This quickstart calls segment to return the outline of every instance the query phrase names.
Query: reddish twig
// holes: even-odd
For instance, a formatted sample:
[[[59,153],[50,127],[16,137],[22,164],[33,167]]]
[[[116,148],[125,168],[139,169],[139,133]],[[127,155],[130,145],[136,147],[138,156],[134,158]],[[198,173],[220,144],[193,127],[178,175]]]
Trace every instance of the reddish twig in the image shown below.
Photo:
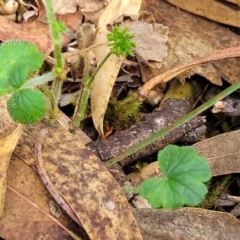
[[[239,57],[240,55],[240,45],[239,47],[235,47],[227,48],[218,51],[206,56],[196,59],[192,61],[176,67],[157,76],[153,78],[146,83],[141,87],[140,87],[138,91],[139,95],[145,98],[148,94],[149,91],[155,86],[160,83],[167,82],[181,73],[195,66],[212,61],[217,60],[234,57]]]

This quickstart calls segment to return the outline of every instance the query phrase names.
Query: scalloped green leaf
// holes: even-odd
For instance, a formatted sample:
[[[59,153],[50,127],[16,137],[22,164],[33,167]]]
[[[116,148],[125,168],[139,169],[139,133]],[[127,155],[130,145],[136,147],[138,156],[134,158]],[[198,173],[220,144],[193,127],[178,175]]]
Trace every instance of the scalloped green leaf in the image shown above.
[[[0,45],[0,57],[1,61],[0,70],[0,95],[3,95],[8,93],[11,92],[11,85],[9,79],[9,73],[11,68],[16,64],[23,64],[27,67],[28,71],[35,71],[39,69],[43,63],[44,57],[42,53],[38,50],[37,46],[31,43],[26,41],[16,40],[9,40]]]
[[[157,208],[163,207],[164,208],[176,209],[185,205],[188,206],[195,206],[202,202],[208,190],[204,182],[207,182],[211,177],[211,170],[207,160],[199,156],[197,151],[191,147],[180,147],[172,145],[169,145],[158,153],[158,159],[161,170],[165,178],[152,178],[148,179],[141,184],[139,190],[140,195],[141,195],[148,200],[152,207]]]
[[[44,94],[40,91],[27,88],[28,89],[22,89],[19,91],[14,93],[8,101],[7,104],[7,108],[10,115],[13,119],[15,121],[26,125],[28,124],[32,124],[38,122],[41,118],[45,116],[46,112],[46,99]]]
[[[21,63],[16,63],[10,68],[9,73],[9,81],[10,85],[17,89],[18,89],[23,85],[27,78],[28,70],[27,66],[25,64]]]

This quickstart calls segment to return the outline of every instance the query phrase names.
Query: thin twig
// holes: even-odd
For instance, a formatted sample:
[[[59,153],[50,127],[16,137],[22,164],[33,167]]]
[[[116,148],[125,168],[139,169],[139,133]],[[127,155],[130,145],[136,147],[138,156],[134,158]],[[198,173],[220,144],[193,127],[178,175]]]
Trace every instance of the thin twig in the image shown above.
[[[160,83],[167,82],[181,73],[198,65],[212,61],[223,59],[227,58],[238,57],[240,56],[240,46],[236,47],[226,48],[225,49],[217,51],[213,53],[206,56],[195,59],[191,62],[185,63],[161,74],[153,78],[146,83],[141,87],[138,90],[139,95],[145,98],[148,94],[149,91],[155,86]]]

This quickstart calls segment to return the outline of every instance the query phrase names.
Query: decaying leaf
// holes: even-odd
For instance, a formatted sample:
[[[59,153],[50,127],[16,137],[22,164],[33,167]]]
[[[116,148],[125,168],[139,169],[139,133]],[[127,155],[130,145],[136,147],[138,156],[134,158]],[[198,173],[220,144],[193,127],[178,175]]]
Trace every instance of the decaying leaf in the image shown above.
[[[92,0],[88,1],[84,0],[76,0],[76,2],[82,12],[94,12],[98,11],[106,6],[110,1],[109,0],[105,1],[107,0]]]
[[[117,239],[122,237],[124,239],[141,239],[141,235],[139,231],[126,198],[123,192],[102,162],[92,153],[75,137],[67,131],[64,130],[59,124],[55,123],[48,129],[49,133],[44,140],[42,148],[42,158],[44,166],[54,187],[74,211],[91,239]],[[18,156],[30,163],[33,163],[34,153],[34,143],[39,134],[40,129],[44,127],[41,123],[27,128],[23,135],[20,147],[15,150]]]
[[[103,120],[112,89],[114,83],[122,63],[122,58],[115,55],[111,55],[109,59],[105,62],[103,66],[98,73],[95,78],[91,90],[91,104],[92,116],[95,127],[97,129],[101,136],[104,136],[103,127]],[[141,0],[127,0],[123,1],[117,0],[111,2],[106,8],[100,18],[98,23],[96,36],[94,44],[99,44],[106,43],[107,39],[106,35],[108,32],[106,27],[108,23],[112,23],[116,19],[123,15],[131,16],[129,15],[137,16],[141,5]],[[110,50],[108,46],[102,45],[94,50],[98,63],[100,63],[109,52]]]
[[[191,240],[195,239],[196,240],[215,240],[238,239],[240,232],[240,225],[239,220],[227,213],[211,211],[209,210],[193,208],[183,208],[174,211],[170,210],[162,209],[133,209],[134,214],[137,220],[142,233],[144,239],[149,240],[157,240],[161,239],[174,240],[178,239]]]
[[[122,27],[126,27],[128,32],[134,34],[132,41],[136,43],[136,47],[132,50],[135,54],[139,59],[139,60],[153,68],[158,68],[161,66],[162,62],[168,55],[167,50],[167,45],[166,43],[168,39],[168,27],[163,25],[159,23],[155,23],[151,15],[145,12],[141,12],[137,21],[126,21],[121,24]],[[150,18],[152,20],[151,22],[147,21]]]
[[[14,132],[9,135],[5,137],[1,137],[0,140],[0,147],[1,145],[0,154],[0,160],[1,158],[0,165],[0,216],[2,215],[3,207],[4,209],[5,196],[7,184],[7,171],[12,153],[24,128],[23,125],[18,125]]]
[[[1,108],[0,117],[0,217],[4,208],[5,198],[7,183],[7,172],[11,156],[14,149],[22,132],[24,127],[22,125],[18,125],[15,123],[13,121],[9,115],[6,108],[6,103],[8,99],[9,98],[5,96],[1,96],[0,101],[0,110]]]
[[[168,56],[165,62],[158,71],[158,74],[166,72],[175,67],[203,56],[228,47],[239,46],[240,37],[217,23],[193,15],[184,11],[180,11],[175,7],[161,0],[158,4],[158,6],[154,0],[143,0],[142,9],[150,12],[154,15],[156,22],[160,23],[169,27],[168,41],[169,51]],[[233,58],[231,59],[227,59],[221,60],[211,63],[198,66],[189,71],[185,72],[183,76],[178,76],[179,79],[183,79],[196,73],[206,78],[215,84],[220,85],[222,84],[222,78],[231,83],[238,81],[240,75],[239,58]]]
[[[239,8],[238,6],[234,6],[231,4],[224,3],[224,1],[206,0],[202,0],[201,2],[192,0],[183,1],[179,0],[168,0],[166,1],[180,8],[195,14],[198,15],[205,17],[214,21],[233,26],[238,27],[240,27],[240,21]],[[239,0],[238,0],[234,3],[240,4]]]
[[[56,14],[61,14],[72,13],[77,11],[77,4],[75,0],[70,0],[72,1],[66,0],[52,0],[52,3],[55,15]],[[43,1],[45,5],[45,0],[43,0]]]
[[[48,203],[51,199],[51,195],[47,191],[36,171],[25,163],[15,155],[13,155],[14,161],[11,161],[8,171],[8,184],[5,203],[5,207],[2,215],[0,219],[0,224],[1,228],[0,235],[0,239],[51,239],[55,240],[64,239],[77,239],[75,240],[85,239],[78,236],[84,236],[83,231],[80,227],[76,228],[76,226],[68,216],[64,212],[60,218],[55,218],[51,213]]]
[[[35,21],[31,23],[22,24],[18,24],[11,21],[2,16],[0,16],[0,23],[1,21],[0,30],[0,39],[1,41],[5,41],[11,39],[19,39],[28,41],[33,43],[37,45],[40,51],[44,52],[48,50],[52,47],[52,42],[51,38],[48,24],[45,24],[39,21]],[[66,44],[71,40],[64,33],[63,35],[62,42],[62,46],[66,46]]]

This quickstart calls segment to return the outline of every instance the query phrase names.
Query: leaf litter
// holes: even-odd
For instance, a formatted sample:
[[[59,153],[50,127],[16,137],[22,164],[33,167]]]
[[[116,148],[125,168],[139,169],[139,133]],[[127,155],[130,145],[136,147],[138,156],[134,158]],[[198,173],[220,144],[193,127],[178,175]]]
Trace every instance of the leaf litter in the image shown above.
[[[155,2],[153,1],[148,1],[146,6],[146,1],[144,1],[142,6],[143,10],[147,9],[154,13],[157,22],[161,23],[169,27],[168,46],[168,57],[165,62],[161,66],[159,70],[154,69],[155,74],[167,71],[173,67],[183,63],[188,62],[196,58],[201,57],[214,51],[215,50],[231,46],[237,46],[237,42],[239,41],[239,37],[231,32],[230,31],[226,34],[227,29],[216,24],[196,17],[181,11],[180,13],[174,8],[162,1],[160,1],[160,8],[156,11]],[[216,63],[207,64],[193,69],[178,77],[183,81],[186,76],[190,76],[197,73],[205,77],[214,83],[219,85],[222,84],[221,77],[230,82],[231,83],[235,82],[238,76],[239,76],[238,59],[228,59],[230,60],[219,61]],[[199,26],[199,34],[193,35],[197,32],[195,26]],[[51,44],[47,44],[43,51],[49,49]],[[6,34],[6,28],[4,29],[0,27],[0,33],[3,29],[3,34]],[[2,38],[3,41],[8,39],[9,35]],[[191,30],[187,29],[192,21]],[[9,22],[5,22],[5,26],[10,25]],[[37,39],[32,40],[35,41],[41,46]],[[21,35],[12,35],[13,38]],[[4,24],[4,18],[0,17]],[[217,40],[216,36],[221,36]],[[105,102],[109,101],[106,97]],[[101,128],[101,122],[98,126]],[[13,25],[15,30],[16,26],[17,25]],[[103,110],[100,114],[104,114]],[[31,35],[34,31],[31,31]],[[95,93],[96,96],[97,91]]]

